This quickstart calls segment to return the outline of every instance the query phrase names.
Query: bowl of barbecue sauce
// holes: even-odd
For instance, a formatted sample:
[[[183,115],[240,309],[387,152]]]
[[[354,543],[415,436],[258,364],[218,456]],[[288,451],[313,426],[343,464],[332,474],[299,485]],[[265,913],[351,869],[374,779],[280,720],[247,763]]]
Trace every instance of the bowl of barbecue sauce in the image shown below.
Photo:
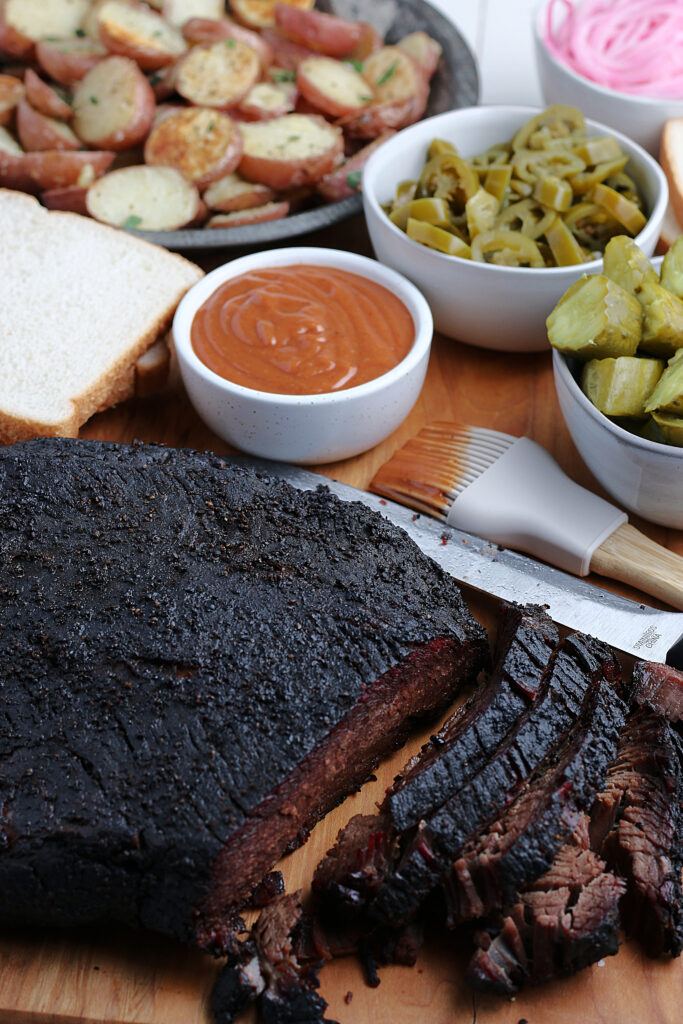
[[[357,455],[382,441],[403,421],[414,405],[424,382],[433,330],[430,309],[418,289],[398,273],[369,258],[337,250],[299,247],[254,253],[231,262],[209,274],[185,295],[174,318],[173,336],[184,386],[198,414],[219,437],[250,455],[299,463],[326,463]]]

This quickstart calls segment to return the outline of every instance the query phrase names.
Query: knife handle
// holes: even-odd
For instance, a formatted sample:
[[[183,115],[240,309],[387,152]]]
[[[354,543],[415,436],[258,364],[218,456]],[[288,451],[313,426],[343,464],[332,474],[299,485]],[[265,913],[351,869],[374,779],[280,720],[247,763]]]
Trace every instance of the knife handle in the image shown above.
[[[593,553],[590,564],[591,571],[628,584],[665,602],[677,609],[683,609],[683,558],[652,540],[629,524],[622,524]]]

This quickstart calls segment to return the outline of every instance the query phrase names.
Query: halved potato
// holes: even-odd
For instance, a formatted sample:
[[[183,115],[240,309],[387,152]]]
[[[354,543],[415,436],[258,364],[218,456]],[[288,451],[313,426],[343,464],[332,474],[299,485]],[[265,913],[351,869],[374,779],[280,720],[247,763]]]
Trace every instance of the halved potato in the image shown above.
[[[327,202],[333,202],[347,197],[361,190],[362,184],[362,171],[369,157],[382,143],[396,133],[392,131],[387,131],[359,150],[342,164],[326,175],[317,183],[316,190]]]
[[[232,212],[264,205],[275,198],[276,193],[269,187],[248,181],[236,173],[229,173],[208,186],[202,197],[210,209],[223,212]]]
[[[130,148],[145,138],[152,124],[156,105],[153,90],[145,76],[134,61],[127,57],[111,56],[102,61],[89,72],[76,87],[73,94],[74,130],[83,141],[90,145],[118,151]]]
[[[349,59],[356,61],[363,62],[373,53],[380,49],[384,44],[382,37],[372,24],[365,22],[359,22],[362,31],[357,44],[349,55]]]
[[[250,121],[272,119],[294,111],[297,97],[297,89],[295,84],[290,82],[275,83],[269,82],[258,82],[252,88],[235,110],[240,117]]]
[[[167,381],[170,367],[170,350],[167,335],[159,339],[139,357],[135,365],[135,397],[145,397],[158,393],[165,385]]]
[[[307,58],[298,65],[296,81],[302,96],[318,110],[332,117],[342,117],[359,111],[373,100],[373,92],[366,80],[352,65],[324,56]]]
[[[0,74],[0,126],[9,124],[12,120],[14,116],[16,108],[21,100],[24,96],[26,91],[24,83],[17,77],[7,74]]]
[[[28,59],[32,57],[35,44],[42,39],[72,36],[80,27],[90,5],[90,0],[4,0],[0,12],[0,50],[9,55]]]
[[[17,189],[32,193],[74,185],[87,187],[106,171],[115,156],[114,152],[78,151],[69,152],[57,150],[15,154],[0,150],[0,186]]]
[[[169,23],[177,28],[181,28],[192,18],[220,19],[225,13],[225,0],[164,0],[162,7],[163,16]]]
[[[185,178],[201,188],[233,171],[239,164],[243,149],[242,134],[238,125],[228,116],[222,112],[206,108],[192,107],[171,114],[163,119],[152,129],[144,148],[145,162],[150,165],[160,165],[173,167],[180,171]]]
[[[260,77],[260,61],[257,52],[240,40],[230,38],[211,44],[194,46],[178,64],[175,77],[175,86],[178,93],[194,105],[225,109],[240,103]]]
[[[260,29],[275,26],[275,9],[278,4],[279,0],[230,0],[230,9],[234,16],[243,24],[251,28]],[[285,0],[288,6],[296,7],[305,10],[311,9],[315,5],[315,0]]]
[[[396,46],[386,46],[373,53],[363,64],[363,76],[374,90],[374,100],[359,113],[343,119],[344,130],[351,136],[361,138],[373,138],[385,131],[405,127],[421,117],[426,107],[429,89],[427,77],[408,54]]]
[[[82,147],[82,142],[67,124],[62,121],[47,116],[36,110],[25,99],[20,101],[17,109],[16,120],[17,134],[22,145],[27,152],[53,150],[75,151]]]
[[[24,77],[24,85],[26,93],[26,98],[34,109],[47,116],[63,121],[69,120],[74,112],[66,99],[59,95],[55,88],[46,82],[31,68],[27,68]]]
[[[411,56],[423,73],[430,78],[435,71],[442,53],[442,47],[438,42],[423,31],[416,31],[400,39],[396,45]]]
[[[364,27],[362,23],[349,21],[329,14],[313,10],[300,9],[288,4],[278,3],[275,7],[275,26],[285,37],[305,46],[318,53],[337,58],[348,57],[359,43],[364,34]]]
[[[154,94],[155,99],[157,103],[163,102],[175,93],[175,64],[160,69],[156,69],[148,74],[147,78]]]
[[[83,215],[88,215],[86,203],[87,188],[78,186],[67,186],[43,191],[40,195],[40,200],[47,209],[58,210],[77,213]]]
[[[185,226],[196,217],[199,204],[199,195],[195,186],[186,180],[178,170],[168,167],[139,165],[120,169],[106,174],[89,189],[86,201],[88,212],[96,219],[111,225],[128,229],[151,230],[175,230]]]
[[[153,70],[172,63],[187,50],[187,45],[181,32],[170,24],[161,16],[147,7],[120,0],[108,0],[98,9],[97,22],[100,39],[109,52],[131,58],[144,70]]]
[[[219,213],[212,216],[205,225],[209,229],[242,226],[270,221],[283,218],[289,213],[289,203],[285,201],[267,203],[261,206],[228,213]]]
[[[17,156],[23,155],[24,151],[22,147],[11,133],[5,128],[0,125],[0,153],[4,153],[8,155]]]
[[[73,37],[74,38],[42,40],[36,45],[36,58],[41,68],[55,81],[62,85],[70,86],[81,80],[98,63],[108,56],[108,52],[100,42],[89,38]]]
[[[267,185],[276,190],[280,190],[314,183],[339,163],[343,155],[343,136],[340,128],[325,121],[323,117],[293,113],[272,120],[242,124],[241,128],[244,139],[244,152],[238,169],[245,178]]]
[[[208,44],[227,39],[234,39],[244,43],[254,49],[258,55],[262,70],[266,71],[273,62],[273,49],[261,34],[229,20],[225,18],[219,19],[191,18],[183,27],[183,35],[190,44]]]
[[[286,71],[295,71],[301,61],[310,57],[316,56],[316,53],[309,48],[284,37],[274,29],[265,28],[261,33],[261,37],[269,46],[273,55],[272,62],[279,69]]]

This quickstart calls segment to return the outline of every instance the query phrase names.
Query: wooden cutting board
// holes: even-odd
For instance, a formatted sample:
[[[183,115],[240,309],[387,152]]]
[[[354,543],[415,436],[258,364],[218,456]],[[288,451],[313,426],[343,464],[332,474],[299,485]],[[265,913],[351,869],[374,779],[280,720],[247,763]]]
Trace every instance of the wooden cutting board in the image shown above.
[[[381,984],[376,990],[367,987],[355,960],[339,960],[323,969],[321,991],[329,1003],[328,1016],[342,1024],[545,1024],[680,1024],[683,1019],[683,961],[652,961],[642,955],[634,942],[625,942],[618,955],[581,972],[578,976],[528,991],[511,1000],[475,996],[463,982],[468,949],[461,941],[446,933],[431,935],[415,968],[389,967],[380,970]],[[0,934],[0,1024],[212,1024],[207,1001],[219,964],[163,938],[101,927],[75,934]],[[531,437],[547,447],[570,475],[586,486],[599,489],[572,447],[556,401],[549,354],[509,355],[474,349],[436,337],[425,388],[412,414],[393,436],[362,457],[318,469],[355,486],[366,487],[378,467],[427,422],[446,418]],[[142,401],[132,401],[92,419],[80,433],[84,437],[124,441],[139,440],[224,453],[230,451],[195,417],[175,372],[164,394]],[[316,865],[352,813],[371,812],[396,773],[434,729],[432,725],[379,768],[376,777],[319,824],[306,845],[279,864],[289,889],[306,888]],[[476,617],[494,631],[494,602],[466,590],[465,595]],[[683,555],[683,534],[635,521],[651,537]],[[358,219],[344,228],[347,247],[368,251],[362,224]],[[643,595],[615,585],[611,588],[638,600]],[[340,239],[327,236],[315,238],[315,244],[334,244]],[[220,260],[205,260],[207,270]]]

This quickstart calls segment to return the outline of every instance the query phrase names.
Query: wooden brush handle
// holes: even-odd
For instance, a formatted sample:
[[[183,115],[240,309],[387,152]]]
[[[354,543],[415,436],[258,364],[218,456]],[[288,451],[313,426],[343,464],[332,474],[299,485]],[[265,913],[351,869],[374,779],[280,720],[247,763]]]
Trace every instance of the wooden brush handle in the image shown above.
[[[629,524],[625,524],[618,527],[593,553],[589,568],[598,574],[627,583],[679,609],[683,609],[683,558],[653,541]]]

